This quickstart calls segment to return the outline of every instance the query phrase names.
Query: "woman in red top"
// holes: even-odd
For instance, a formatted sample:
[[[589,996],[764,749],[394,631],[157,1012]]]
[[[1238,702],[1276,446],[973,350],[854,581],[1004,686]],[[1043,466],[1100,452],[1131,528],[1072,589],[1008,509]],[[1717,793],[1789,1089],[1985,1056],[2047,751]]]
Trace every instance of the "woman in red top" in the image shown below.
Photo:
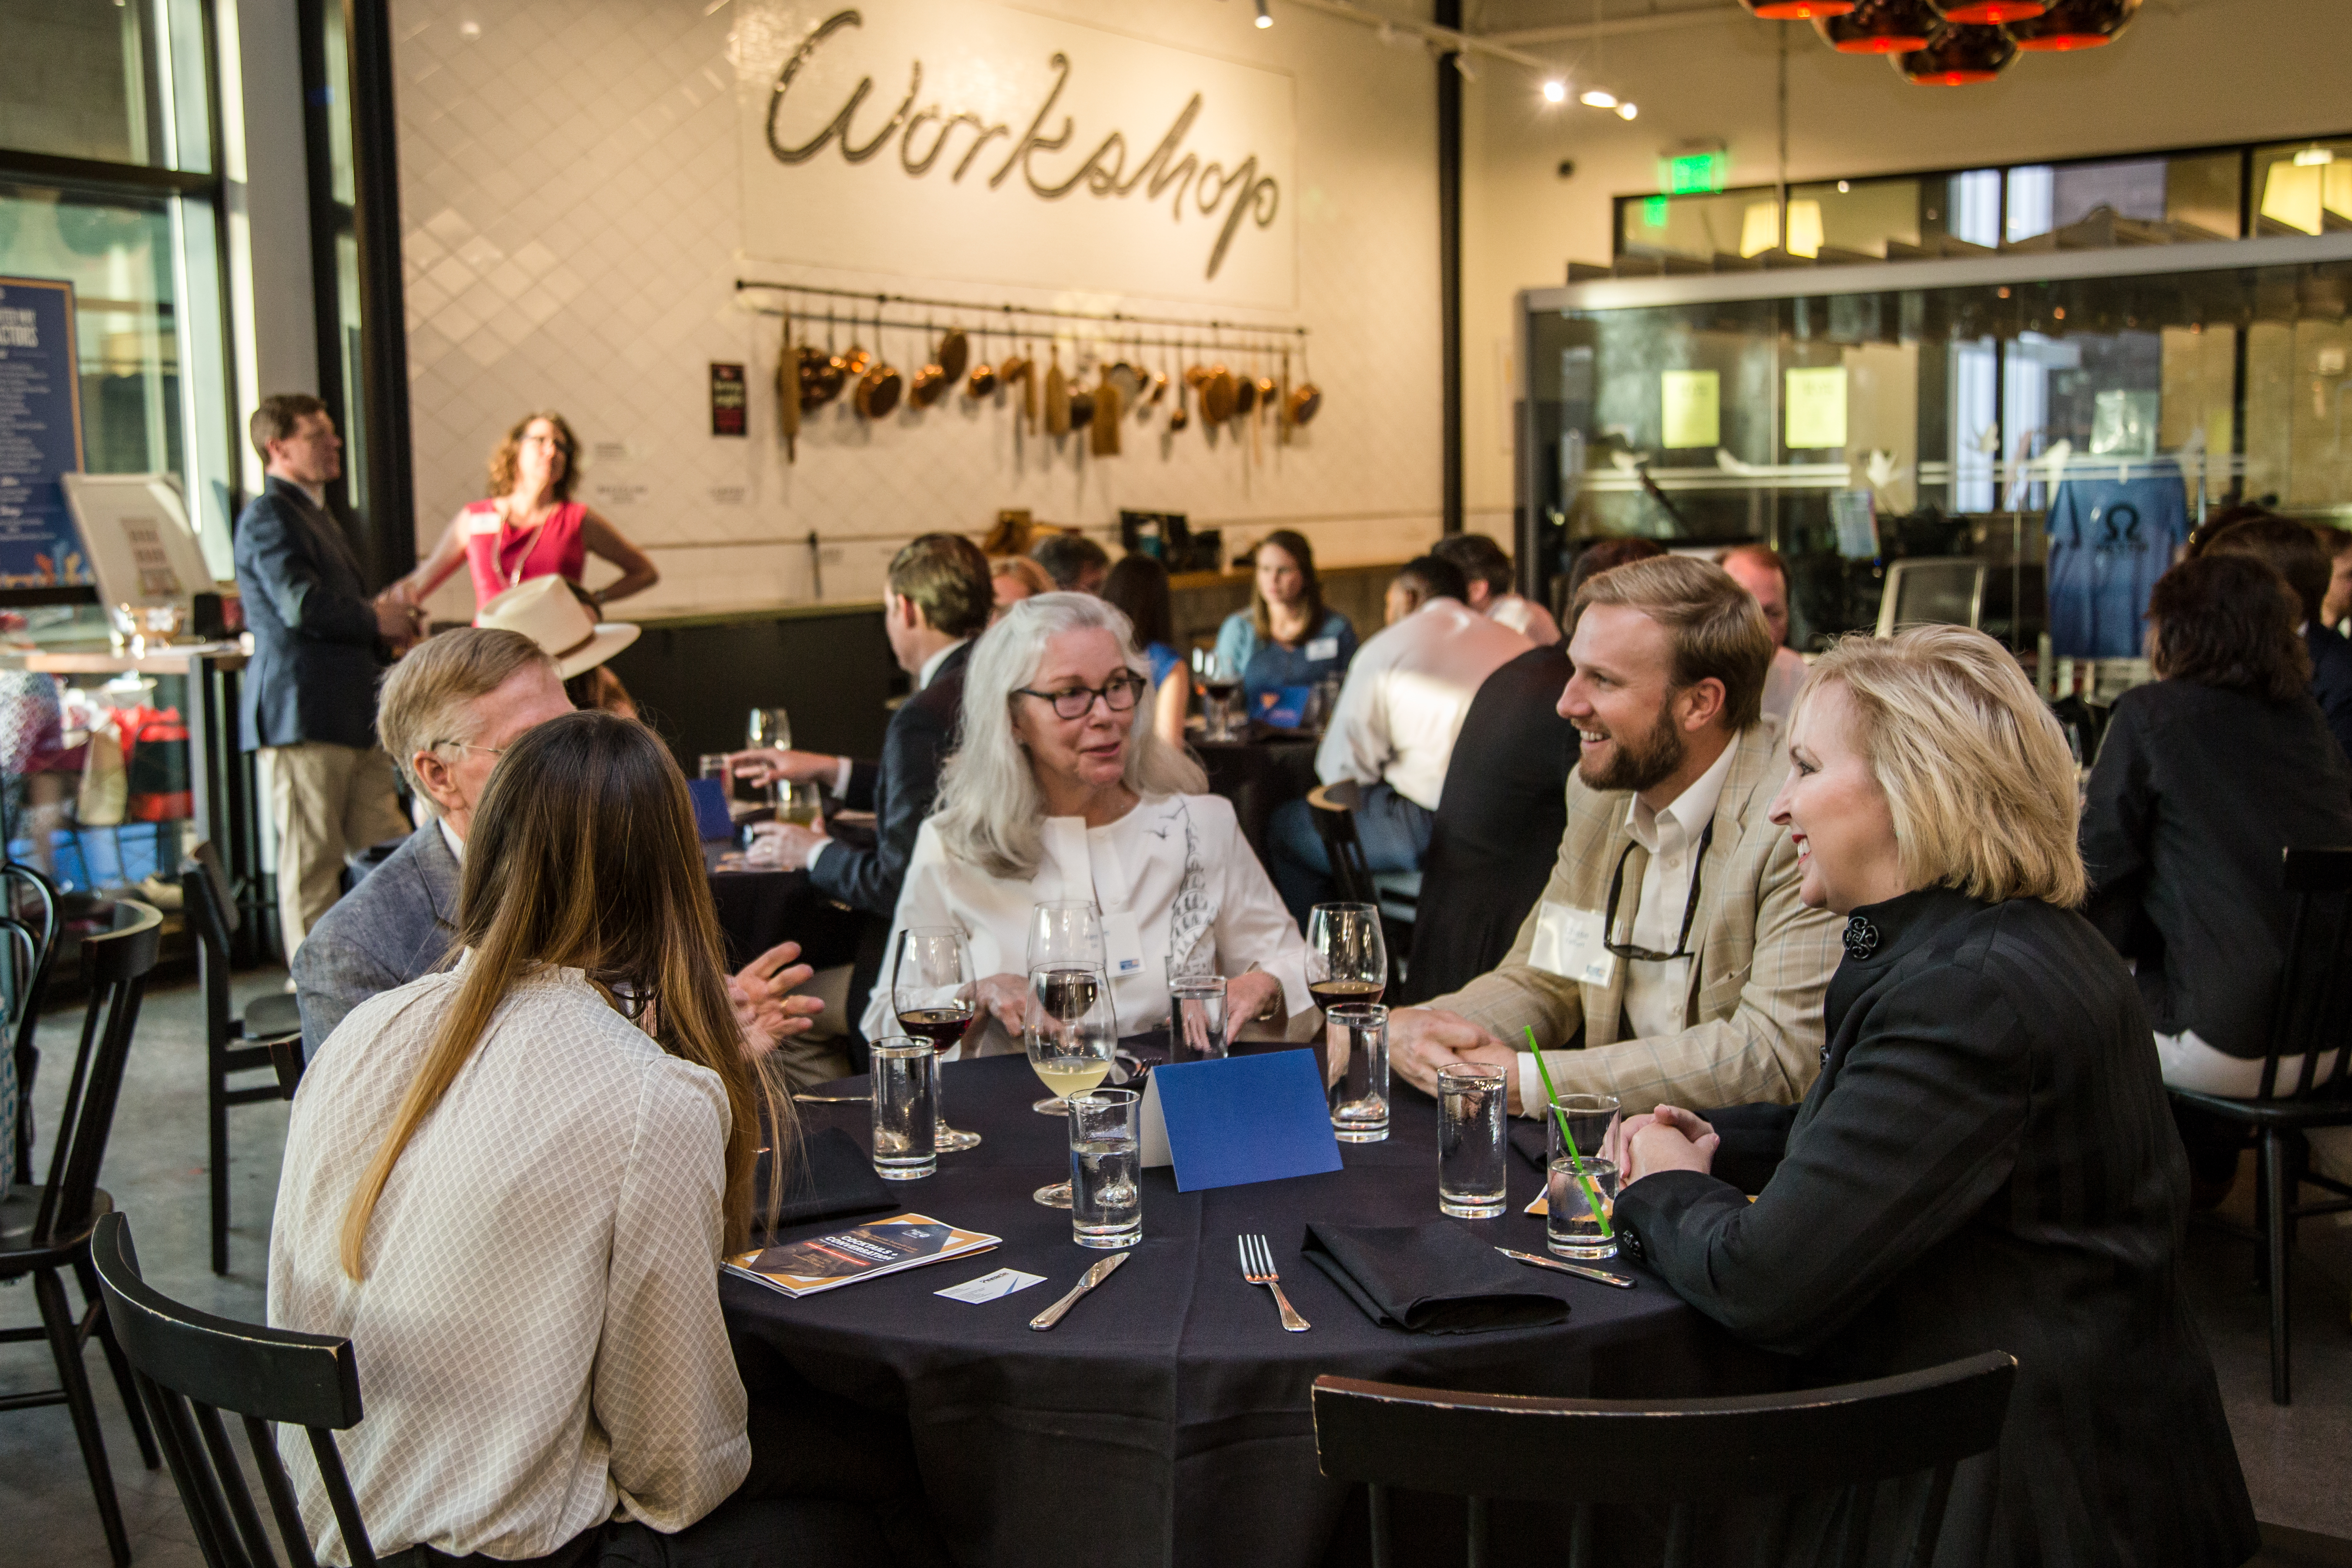
[[[461,509],[431,554],[391,589],[395,597],[418,605],[464,563],[471,571],[478,606],[529,578],[554,574],[579,584],[587,554],[593,554],[620,568],[621,577],[588,596],[598,606],[651,587],[659,578],[651,560],[605,519],[571,497],[576,472],[577,438],[561,415],[549,412],[529,415],[512,428],[491,456],[488,471],[491,497]]]

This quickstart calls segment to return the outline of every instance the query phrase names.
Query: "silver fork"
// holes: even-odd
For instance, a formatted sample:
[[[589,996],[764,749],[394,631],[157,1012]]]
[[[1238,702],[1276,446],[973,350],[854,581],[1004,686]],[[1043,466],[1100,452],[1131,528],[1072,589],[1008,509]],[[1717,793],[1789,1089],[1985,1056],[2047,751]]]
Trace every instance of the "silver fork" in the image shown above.
[[[1268,1286],[1279,1307],[1282,1325],[1286,1331],[1306,1332],[1311,1325],[1293,1309],[1283,1293],[1266,1238],[1264,1235],[1244,1235],[1236,1237],[1241,1268],[1246,1282]]]

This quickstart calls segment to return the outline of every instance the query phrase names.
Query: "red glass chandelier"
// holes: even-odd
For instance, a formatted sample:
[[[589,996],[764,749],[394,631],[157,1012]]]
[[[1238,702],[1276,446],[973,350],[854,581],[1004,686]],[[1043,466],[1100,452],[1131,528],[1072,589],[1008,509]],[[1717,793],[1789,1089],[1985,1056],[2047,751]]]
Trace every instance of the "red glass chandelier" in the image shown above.
[[[1925,48],[1939,25],[1939,19],[1925,0],[1860,0],[1853,11],[1842,16],[1816,19],[1815,27],[1824,40],[1840,52],[1857,54],[1890,54],[1910,52]]]
[[[1740,0],[1741,5],[1752,15],[1760,18],[1777,20],[1803,20],[1842,16],[1856,8],[1857,0]]]
[[[1967,25],[1998,25],[2038,17],[2050,8],[2049,0],[1932,0],[1935,7],[1948,22]]]
[[[2011,23],[2009,30],[2021,49],[2040,52],[2072,51],[2103,46],[2112,41],[2138,12],[2142,0],[2058,0],[2041,16]]]
[[[1926,48],[1890,58],[1892,65],[1914,84],[1950,86],[1971,85],[1991,81],[2014,59],[2019,47],[2005,30],[1996,26],[1947,24],[1932,37]]]

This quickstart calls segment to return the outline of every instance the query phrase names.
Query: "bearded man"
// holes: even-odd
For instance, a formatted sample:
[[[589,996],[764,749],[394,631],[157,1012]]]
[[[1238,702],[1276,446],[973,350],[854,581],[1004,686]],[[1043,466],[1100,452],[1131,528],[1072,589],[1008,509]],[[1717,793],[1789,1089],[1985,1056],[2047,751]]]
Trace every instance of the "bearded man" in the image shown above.
[[[1550,880],[1500,966],[1449,995],[1390,1014],[1391,1057],[1401,1077],[1433,1093],[1440,1068],[1465,1059],[1506,1067],[1514,1113],[1541,1114],[1545,1093],[1528,1036],[1530,1028],[1559,1093],[1612,1093],[1629,1116],[1664,1102],[1690,1107],[1800,1101],[1820,1071],[1825,988],[1841,957],[1842,920],[1800,902],[1798,850],[1767,814],[1789,765],[1778,723],[1759,710],[1774,640],[1755,597],[1717,564],[1670,555],[1603,571],[1580,586],[1571,613],[1570,676],[1557,709],[1579,731],[1579,763],[1567,786],[1567,823]]]

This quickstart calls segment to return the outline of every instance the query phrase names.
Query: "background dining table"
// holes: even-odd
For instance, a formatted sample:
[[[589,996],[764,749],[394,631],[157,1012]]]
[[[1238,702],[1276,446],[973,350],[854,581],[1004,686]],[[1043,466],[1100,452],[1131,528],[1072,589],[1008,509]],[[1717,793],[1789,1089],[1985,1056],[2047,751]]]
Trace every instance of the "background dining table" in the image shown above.
[[[721,1281],[731,1331],[771,1349],[806,1384],[870,1410],[903,1412],[933,1521],[960,1564],[1295,1568],[1362,1559],[1362,1496],[1318,1475],[1308,1394],[1315,1376],[1328,1373],[1450,1389],[1564,1396],[1665,1396],[1757,1391],[1775,1386],[1778,1373],[1623,1258],[1603,1266],[1641,1279],[1631,1291],[1528,1268],[1521,1287],[1568,1302],[1570,1315],[1557,1326],[1451,1335],[1409,1332],[1374,1323],[1299,1251],[1307,1221],[1402,1227],[1437,1220],[1435,1105],[1400,1085],[1389,1142],[1343,1146],[1340,1172],[1185,1194],[1164,1167],[1143,1173],[1142,1239],[1123,1266],[1047,1333],[1026,1325],[1105,1255],[1073,1244],[1068,1214],[1034,1204],[1032,1190],[1066,1173],[1065,1121],[1031,1110],[1043,1090],[1024,1057],[948,1063],[940,1074],[945,1118],[984,1137],[978,1150],[941,1156],[938,1174],[901,1188],[904,1209],[1003,1238],[995,1250],[797,1300],[733,1275]],[[1519,1212],[1538,1189],[1535,1170],[1513,1155],[1506,1217],[1460,1224],[1499,1245],[1541,1253],[1542,1220]],[[1269,1291],[1242,1279],[1234,1243],[1242,1232],[1265,1235],[1288,1297],[1312,1329],[1284,1332]],[[1004,1267],[1045,1276],[1043,1283],[984,1304],[966,1305],[934,1293]],[[806,1128],[841,1127],[871,1147],[863,1105],[809,1103],[799,1108]],[[839,1218],[779,1231],[787,1242],[856,1223]],[[819,1092],[862,1095],[866,1080],[849,1078]]]
[[[707,875],[728,951],[727,967],[733,972],[782,941],[790,940],[802,943],[801,962],[820,969],[854,963],[858,953],[862,917],[817,889],[805,870],[744,866],[732,843],[717,839],[702,844]]]
[[[1272,813],[1288,801],[1303,797],[1317,783],[1314,764],[1320,731],[1278,730],[1252,722],[1244,738],[1223,742],[1208,741],[1197,731],[1187,739],[1207,772],[1210,790],[1233,803],[1244,836],[1263,864],[1267,859],[1266,833]]]

